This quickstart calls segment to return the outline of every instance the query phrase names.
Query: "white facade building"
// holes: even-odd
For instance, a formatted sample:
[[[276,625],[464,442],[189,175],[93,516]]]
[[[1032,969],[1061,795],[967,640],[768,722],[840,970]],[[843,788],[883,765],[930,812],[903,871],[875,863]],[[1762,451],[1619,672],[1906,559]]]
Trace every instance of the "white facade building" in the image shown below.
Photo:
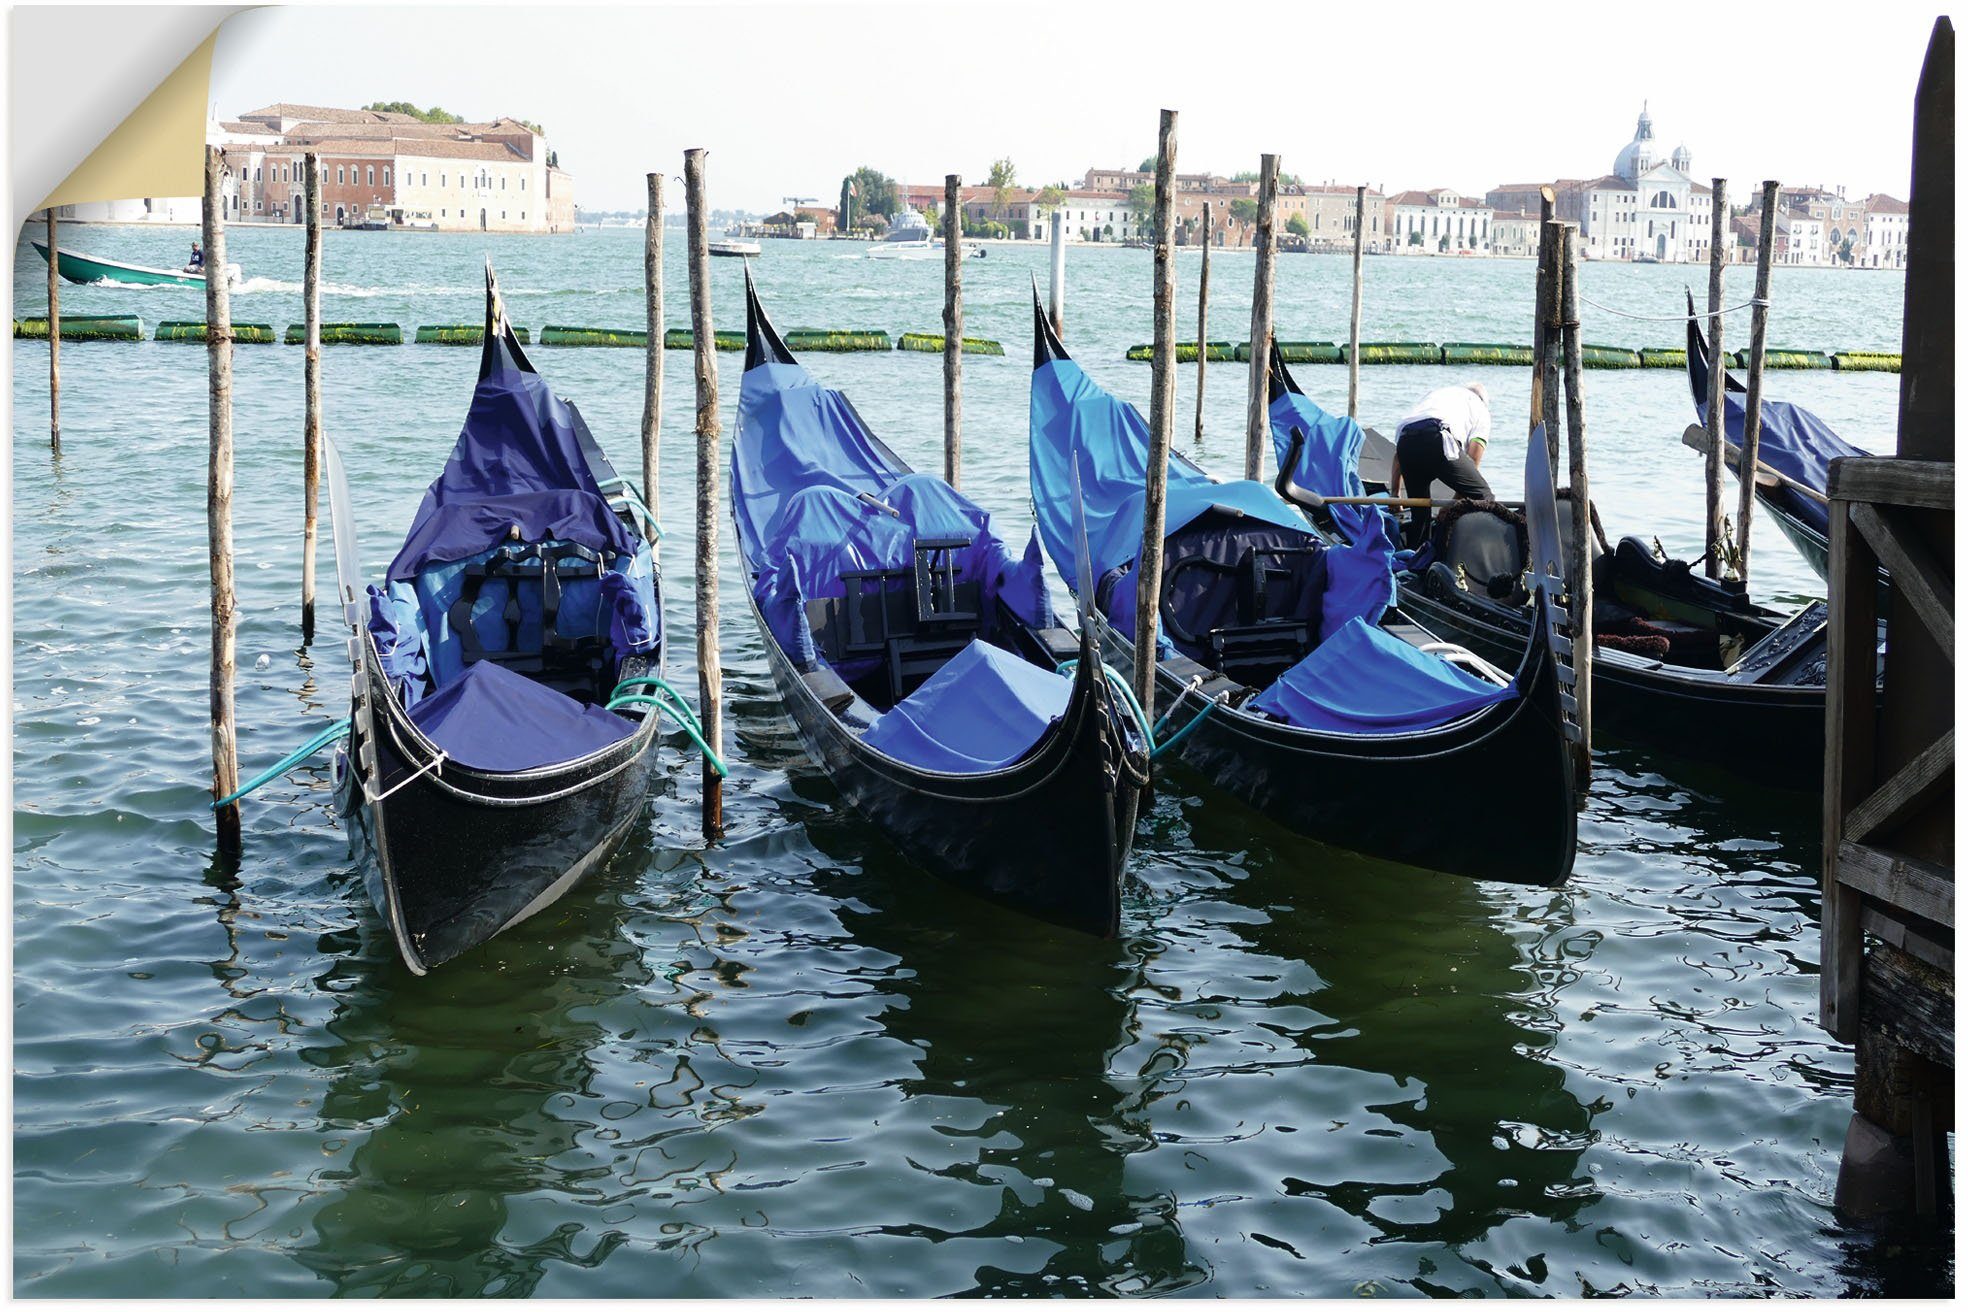
[[[1493,210],[1483,201],[1463,196],[1449,188],[1420,191],[1405,191],[1388,198],[1385,204],[1391,250],[1397,254],[1423,254],[1438,253],[1490,255]]]
[[[1065,193],[1056,211],[1056,222],[1064,226],[1068,240],[1087,242],[1123,242],[1145,236],[1150,221],[1137,216],[1131,209],[1128,193],[1091,190],[1072,190]]]
[[[1908,221],[1908,207],[1906,203],[1882,194],[1867,197],[1864,247],[1857,263],[1866,268],[1901,269],[1906,268]]]
[[[1643,105],[1633,138],[1617,155],[1612,173],[1583,184],[1579,218],[1587,258],[1669,263],[1707,262],[1712,218],[1712,190],[1691,178],[1692,156],[1685,144],[1664,153],[1655,138],[1652,120]]]

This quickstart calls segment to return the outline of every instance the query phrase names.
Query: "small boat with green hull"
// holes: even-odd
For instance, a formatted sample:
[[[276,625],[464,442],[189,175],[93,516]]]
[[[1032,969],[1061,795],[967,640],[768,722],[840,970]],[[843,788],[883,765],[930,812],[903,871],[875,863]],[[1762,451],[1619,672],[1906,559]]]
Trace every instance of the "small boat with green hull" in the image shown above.
[[[57,253],[58,270],[61,276],[72,283],[87,284],[107,282],[131,285],[153,285],[203,287],[206,281],[203,271],[160,269],[101,258],[63,250]],[[226,266],[228,285],[237,286],[241,281],[240,268],[235,262]],[[47,246],[40,242],[32,242],[44,260],[50,258]]]

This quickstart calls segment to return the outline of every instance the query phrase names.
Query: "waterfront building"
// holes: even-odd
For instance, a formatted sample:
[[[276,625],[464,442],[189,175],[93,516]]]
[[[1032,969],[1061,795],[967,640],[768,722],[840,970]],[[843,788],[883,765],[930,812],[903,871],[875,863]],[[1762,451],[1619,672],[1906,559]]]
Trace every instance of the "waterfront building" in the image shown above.
[[[1490,254],[1500,257],[1515,258],[1536,258],[1540,237],[1541,219],[1538,212],[1495,210],[1492,214],[1490,230]]]
[[[1333,183],[1284,185],[1280,189],[1276,222],[1280,238],[1284,236],[1290,219],[1295,216],[1303,219],[1307,230],[1305,240],[1311,250],[1351,250],[1356,220],[1357,196],[1356,186]],[[1386,198],[1377,188],[1369,187],[1365,196],[1366,250],[1384,250],[1387,235],[1384,229]]]
[[[1864,241],[1856,263],[1866,268],[1903,269],[1907,266],[1908,203],[1887,195],[1875,193],[1865,199]]]
[[[1463,196],[1449,188],[1403,191],[1385,201],[1391,252],[1398,254],[1444,253],[1490,255],[1493,210],[1485,201]]]

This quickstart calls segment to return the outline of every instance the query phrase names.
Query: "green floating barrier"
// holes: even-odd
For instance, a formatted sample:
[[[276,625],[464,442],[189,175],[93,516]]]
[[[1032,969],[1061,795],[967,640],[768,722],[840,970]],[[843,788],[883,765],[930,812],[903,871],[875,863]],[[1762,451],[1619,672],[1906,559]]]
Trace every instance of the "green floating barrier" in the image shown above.
[[[643,347],[647,344],[647,332],[640,329],[619,329],[548,324],[542,328],[539,338],[541,345],[564,346]]]
[[[885,330],[809,330],[793,330],[785,335],[784,343],[790,351],[802,350],[830,352],[887,351],[895,349],[889,335]]]
[[[159,341],[205,342],[206,338],[206,324],[202,321],[171,320],[159,322],[152,339]],[[235,323],[231,326],[234,343],[272,344],[279,340],[272,324],[250,323]]]
[[[464,345],[482,345],[484,333],[483,324],[467,324],[463,325],[432,325],[420,326],[416,329],[414,340],[417,344]],[[523,327],[514,327],[513,332],[522,344],[531,344],[530,330]]]
[[[694,332],[689,329],[668,329],[664,335],[664,349],[677,350],[694,350]],[[720,351],[739,351],[745,349],[746,343],[744,334],[737,332],[714,332],[714,349]]]
[[[1765,367],[1771,369],[1828,369],[1833,367],[1833,361],[1827,353],[1820,351],[1766,348],[1764,359]],[[1731,354],[1731,361],[1737,368],[1748,369],[1750,351],[1743,350]]]
[[[1211,341],[1207,345],[1209,361],[1228,361],[1245,358],[1239,345],[1229,341]],[[1154,354],[1153,344],[1139,344],[1128,348],[1124,357],[1130,361],[1152,361]],[[1175,343],[1175,355],[1178,362],[1194,362],[1198,354],[1198,346],[1195,341]]]
[[[1581,363],[1584,368],[1641,368],[1641,360],[1639,351],[1629,348],[1593,345],[1580,346]]]
[[[1833,368],[1843,371],[1872,371],[1897,373],[1901,371],[1901,353],[1849,351],[1832,353]]]
[[[61,319],[59,336],[63,340],[142,340],[142,322],[139,316],[65,317]],[[46,340],[49,335],[49,320],[45,317],[13,320],[14,337]]]
[[[393,323],[322,323],[320,327],[320,341],[324,344],[402,345],[404,339],[401,327]],[[304,324],[289,324],[284,337],[285,344],[304,345],[306,341],[306,328]]]
[[[1685,369],[1687,361],[1686,348],[1643,348],[1639,350],[1640,366],[1644,368],[1662,368]]]
[[[1334,364],[1344,362],[1344,352],[1339,346],[1328,342],[1302,341],[1276,341],[1277,346],[1284,362],[1288,364]],[[1238,343],[1233,358],[1241,362],[1248,362],[1250,358],[1250,343]]]
[[[1532,347],[1524,345],[1473,343],[1446,343],[1442,349],[1442,363],[1449,365],[1494,365],[1527,366],[1535,362]]]
[[[896,349],[940,354],[944,349],[946,340],[945,335],[937,334],[905,332],[896,340]],[[966,337],[962,339],[962,354],[1002,356],[1006,353],[1001,343],[987,339]]]
[[[1442,362],[1442,348],[1439,344],[1420,342],[1395,342],[1391,343],[1360,343],[1360,362],[1366,364],[1438,364]],[[1341,362],[1346,358],[1342,349]]]

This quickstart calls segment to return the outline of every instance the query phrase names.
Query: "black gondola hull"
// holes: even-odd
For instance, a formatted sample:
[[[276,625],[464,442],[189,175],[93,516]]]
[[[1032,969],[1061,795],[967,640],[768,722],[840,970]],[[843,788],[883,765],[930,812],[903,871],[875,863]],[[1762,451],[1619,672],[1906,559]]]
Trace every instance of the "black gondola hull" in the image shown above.
[[[1561,884],[1571,873],[1576,845],[1576,792],[1560,718],[1554,661],[1545,643],[1519,644],[1521,695],[1441,728],[1412,734],[1335,736],[1315,733],[1219,706],[1174,749],[1180,760],[1217,785],[1297,833],[1335,846],[1419,868],[1468,877],[1542,886]],[[1103,623],[1100,643],[1109,662],[1125,673],[1133,671],[1133,645]],[[1167,712],[1181,690],[1179,681],[1157,665],[1157,713]]]
[[[918,771],[871,750],[820,701],[774,639],[754,601],[751,608],[780,695],[807,752],[849,803],[914,865],[962,889],[1059,925],[1108,938],[1118,933],[1120,879],[1132,838],[1139,801],[1114,704],[1093,675],[1076,680],[1074,696],[1064,717],[1028,756],[1005,770],[979,775],[947,775]]]
[[[1825,692],[1822,686],[1732,684],[1717,673],[1678,667],[1602,647],[1596,650],[1592,666],[1594,729],[1689,760],[1720,766],[1760,783],[1791,789],[1817,789],[1823,778]],[[1408,618],[1438,636],[1461,643],[1489,661],[1507,661],[1521,652],[1529,634],[1530,611],[1456,604],[1427,594],[1403,579],[1397,605]]]
[[[364,876],[369,895],[391,930],[406,964],[418,974],[450,960],[547,907],[603,864],[641,816],[660,744],[654,714],[641,719],[632,735],[586,758],[526,772],[488,774],[443,761],[432,764],[438,750],[404,715],[370,658],[356,677],[368,686],[355,700],[349,752],[354,768],[344,774],[345,805],[364,856]]]

